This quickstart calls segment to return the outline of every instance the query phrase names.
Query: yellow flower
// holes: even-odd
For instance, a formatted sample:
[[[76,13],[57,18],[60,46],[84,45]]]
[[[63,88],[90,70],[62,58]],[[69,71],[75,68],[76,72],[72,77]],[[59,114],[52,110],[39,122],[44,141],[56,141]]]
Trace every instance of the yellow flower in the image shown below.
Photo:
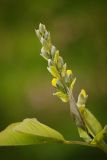
[[[83,89],[82,89],[80,94],[85,98],[87,97],[86,91]]]
[[[52,86],[57,87],[56,85],[58,80],[57,78],[53,78],[52,81]]]
[[[69,77],[72,73],[72,71],[71,70],[67,70],[66,72]]]

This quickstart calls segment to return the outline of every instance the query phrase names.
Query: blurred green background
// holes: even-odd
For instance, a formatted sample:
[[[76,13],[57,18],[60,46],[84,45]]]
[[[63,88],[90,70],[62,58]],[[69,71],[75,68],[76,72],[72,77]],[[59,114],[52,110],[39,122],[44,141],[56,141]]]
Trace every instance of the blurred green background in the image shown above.
[[[69,67],[71,67],[77,78],[77,82],[75,88],[75,97],[79,94],[80,89],[84,87],[89,95],[89,99],[87,105],[94,114],[96,115],[103,125],[107,123],[107,68],[107,1],[101,0],[59,0],[50,1],[48,0],[30,0],[32,1],[24,0],[0,0],[0,130],[4,129],[8,124],[22,120],[28,117],[35,117],[42,122],[59,131],[68,139],[78,140],[79,139],[76,127],[73,123],[69,113],[69,104],[63,104],[57,97],[53,97],[52,94],[54,90],[51,86],[51,77],[46,68],[47,64],[43,58],[39,55],[41,46],[34,32],[35,26],[37,29],[40,22],[45,24],[50,32],[54,43],[60,51],[61,54],[67,63]],[[14,160],[46,160],[50,159],[67,160],[71,159],[82,160],[106,160],[107,156],[101,151],[94,149],[81,146],[54,144],[47,144],[45,145],[40,145],[20,147],[0,147],[0,160],[5,160],[9,159]]]

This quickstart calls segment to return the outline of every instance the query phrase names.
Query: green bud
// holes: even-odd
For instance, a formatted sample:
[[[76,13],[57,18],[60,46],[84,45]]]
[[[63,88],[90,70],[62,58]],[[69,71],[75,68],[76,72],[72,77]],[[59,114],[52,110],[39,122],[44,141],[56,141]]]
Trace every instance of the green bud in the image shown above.
[[[59,57],[59,52],[58,49],[55,53],[54,59],[54,63],[57,65]]]
[[[65,77],[66,74],[67,64],[65,63],[62,68],[61,74],[63,78],[64,77]]]
[[[64,64],[63,58],[60,56],[59,57],[57,65],[59,69],[63,69],[62,68]]]
[[[49,72],[50,72],[53,77],[60,79],[60,77],[59,73],[56,68],[55,66],[51,66],[47,67],[47,68]]]
[[[80,107],[85,107],[85,104],[87,100],[88,96],[85,91],[86,90],[82,89],[78,97],[77,106]]]
[[[61,81],[57,78],[53,78],[51,84],[52,82],[52,86],[56,87],[57,89],[63,92],[65,91],[64,88],[64,87]]]
[[[58,78],[56,85],[58,89],[64,91],[64,87],[60,80]]]
[[[71,83],[70,86],[70,90],[72,91],[74,87],[76,80],[76,76]]]
[[[72,79],[72,71],[71,70],[67,70],[65,75],[65,79],[64,77],[66,83],[69,85],[71,83]]]

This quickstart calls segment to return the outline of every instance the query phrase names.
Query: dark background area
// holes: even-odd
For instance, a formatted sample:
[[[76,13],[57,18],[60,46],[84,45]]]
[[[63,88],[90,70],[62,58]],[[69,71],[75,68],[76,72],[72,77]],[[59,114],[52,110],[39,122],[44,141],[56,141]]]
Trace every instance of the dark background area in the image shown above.
[[[57,97],[53,97],[52,94],[54,90],[51,85],[51,77],[46,68],[47,64],[39,55],[41,46],[35,34],[34,29],[37,28],[40,22],[46,25],[51,34],[53,42],[57,47],[70,68],[73,70],[77,78],[77,82],[75,88],[75,96],[76,98],[82,88],[86,89],[89,96],[87,106],[96,116],[99,119],[103,126],[107,123],[107,49],[107,0],[92,0],[88,1],[82,0],[56,0],[52,1],[46,0],[30,0],[32,1],[24,0],[0,0],[0,130],[4,129],[8,124],[22,120],[28,117],[35,117],[40,121],[59,131],[68,139],[78,140],[79,138],[77,130],[71,119],[69,112],[69,104],[63,104]],[[14,160],[45,160],[50,159],[67,160],[71,159],[82,160],[106,160],[107,156],[101,151],[97,149],[75,145],[48,144],[44,145],[40,145],[20,147],[0,147],[0,160],[5,160],[9,159]]]

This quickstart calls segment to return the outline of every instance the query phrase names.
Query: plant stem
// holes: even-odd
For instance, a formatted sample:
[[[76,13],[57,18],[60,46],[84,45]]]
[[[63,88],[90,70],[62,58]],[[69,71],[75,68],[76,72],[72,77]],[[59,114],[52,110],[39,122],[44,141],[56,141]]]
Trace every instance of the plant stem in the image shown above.
[[[107,145],[103,140],[102,142],[97,144],[97,147],[103,151],[107,154]]]
[[[86,146],[99,148],[100,149],[107,154],[107,145],[104,141],[98,144],[90,144],[86,142],[78,141],[65,141],[64,144],[74,144]]]
[[[80,145],[93,147],[98,147],[94,144],[90,144],[86,142],[78,141],[65,141],[64,144],[75,144]]]
[[[69,96],[70,110],[71,116],[72,116],[75,122],[77,127],[79,127],[83,129],[85,129],[84,121],[83,120],[81,116],[76,103],[72,92],[70,90],[69,92]]]

